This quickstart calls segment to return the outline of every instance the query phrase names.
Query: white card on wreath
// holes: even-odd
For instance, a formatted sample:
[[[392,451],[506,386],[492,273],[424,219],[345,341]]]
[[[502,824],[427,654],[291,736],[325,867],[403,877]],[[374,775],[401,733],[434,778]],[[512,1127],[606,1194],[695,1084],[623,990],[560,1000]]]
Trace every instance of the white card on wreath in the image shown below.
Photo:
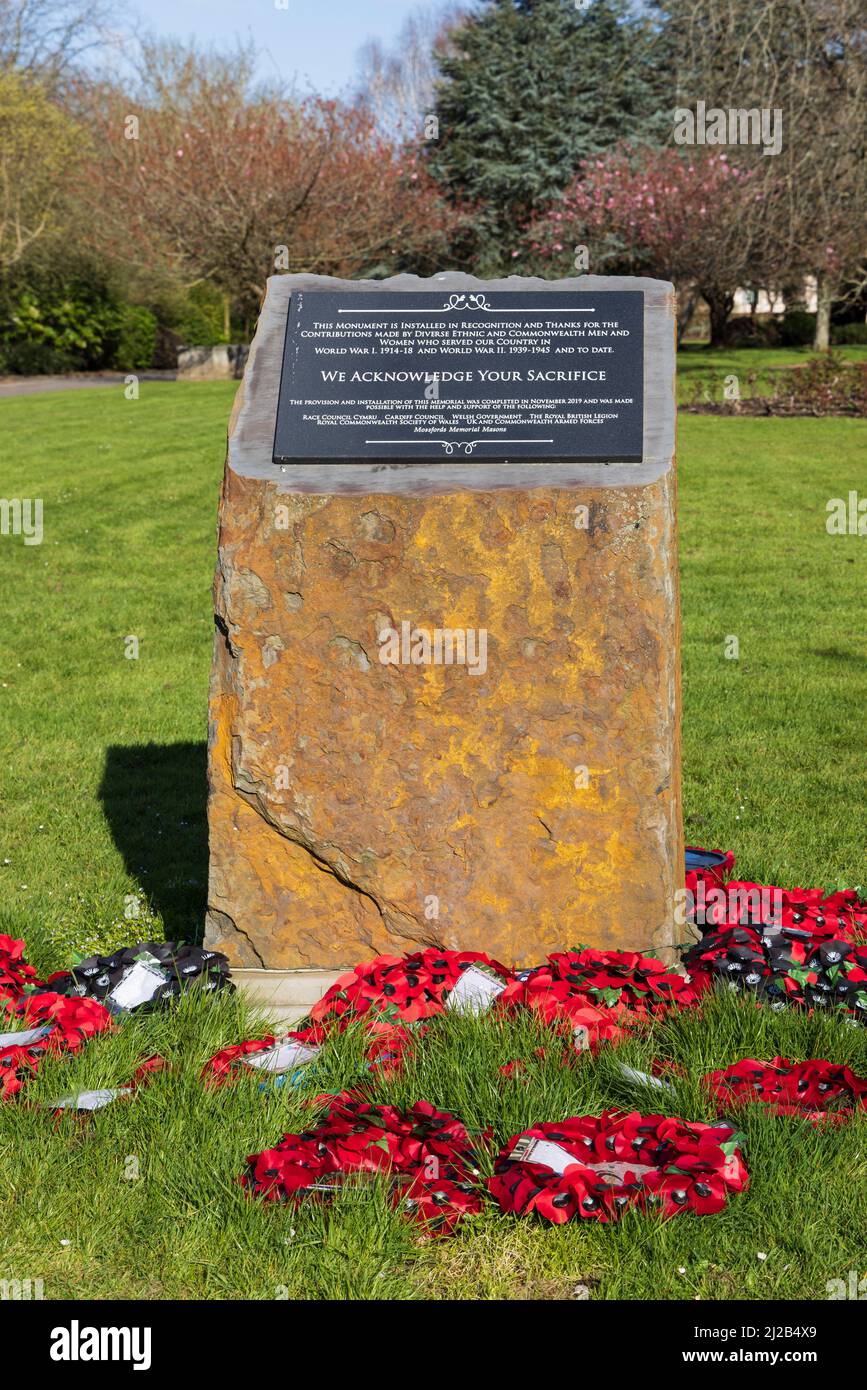
[[[563,1174],[568,1167],[576,1165],[586,1166],[584,1161],[555,1142],[537,1139],[529,1135],[519,1140],[509,1155],[510,1160],[530,1162],[542,1165],[559,1174]]]
[[[254,1068],[275,1073],[282,1073],[299,1066],[307,1065],[319,1055],[319,1048],[308,1046],[292,1039],[255,1054],[251,1054],[242,1058],[244,1065]]]
[[[81,1092],[75,1095],[67,1096],[53,1102],[50,1108],[74,1109],[82,1111],[94,1111],[104,1107],[119,1096],[132,1094],[132,1088],[100,1089]]]
[[[470,965],[462,974],[454,988],[446,998],[445,1007],[460,1013],[480,1014],[488,1010],[496,999],[505,989],[505,983],[495,979],[474,965]]]
[[[119,1010],[129,1010],[150,1001],[168,978],[165,972],[142,962],[136,962],[107,996],[107,1000]]]
[[[12,1046],[27,1046],[40,1040],[51,1031],[51,1024],[18,1032],[0,1034],[0,1049]]]

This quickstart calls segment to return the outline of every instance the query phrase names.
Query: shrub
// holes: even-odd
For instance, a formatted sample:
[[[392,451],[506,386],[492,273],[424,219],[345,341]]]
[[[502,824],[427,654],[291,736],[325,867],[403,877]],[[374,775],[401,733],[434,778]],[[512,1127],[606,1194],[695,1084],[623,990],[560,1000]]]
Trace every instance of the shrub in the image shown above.
[[[794,309],[786,312],[780,324],[780,342],[785,346],[792,347],[811,346],[814,340],[816,324],[816,314],[801,310]]]
[[[82,366],[80,359],[68,353],[64,353],[45,341],[24,341],[5,343],[0,350],[0,362],[4,373],[27,376],[34,375],[55,375],[77,370]]]
[[[118,304],[107,287],[82,279],[61,283],[44,275],[29,282],[24,280],[6,281],[0,289],[0,351],[9,371],[25,373],[94,369],[103,366],[106,353],[118,331]]]
[[[120,370],[133,371],[151,366],[153,362],[157,339],[157,318],[149,309],[134,305],[123,305],[118,312],[117,340],[111,357],[112,365]]]
[[[179,350],[189,346],[210,347],[229,341],[243,341],[243,336],[232,338],[226,336],[224,321],[224,299],[218,288],[206,281],[185,292],[178,290],[162,297],[153,305],[157,319],[157,331],[153,365],[162,368],[176,368]]]
[[[192,288],[178,307],[177,316],[168,322],[179,336],[184,346],[197,346],[210,347],[227,341],[224,329],[224,310],[222,296],[215,286],[206,283]]]
[[[832,328],[832,342],[834,346],[851,345],[867,345],[867,322],[855,322]]]

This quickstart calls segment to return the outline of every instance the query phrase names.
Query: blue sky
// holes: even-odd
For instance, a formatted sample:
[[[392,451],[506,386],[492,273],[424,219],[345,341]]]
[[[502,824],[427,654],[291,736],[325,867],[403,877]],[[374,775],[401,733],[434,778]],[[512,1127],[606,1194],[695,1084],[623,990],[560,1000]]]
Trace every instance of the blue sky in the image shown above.
[[[276,9],[275,0],[140,0],[136,6],[138,21],[146,28],[163,36],[196,37],[205,44],[230,45],[236,37],[251,37],[263,52],[263,76],[278,70],[285,79],[296,77],[302,86],[311,86],[321,92],[336,93],[354,78],[356,51],[372,35],[390,43],[397,35],[405,18],[418,8],[441,9],[443,0],[342,0],[287,0],[287,9]],[[117,19],[116,28],[123,29],[123,20]]]

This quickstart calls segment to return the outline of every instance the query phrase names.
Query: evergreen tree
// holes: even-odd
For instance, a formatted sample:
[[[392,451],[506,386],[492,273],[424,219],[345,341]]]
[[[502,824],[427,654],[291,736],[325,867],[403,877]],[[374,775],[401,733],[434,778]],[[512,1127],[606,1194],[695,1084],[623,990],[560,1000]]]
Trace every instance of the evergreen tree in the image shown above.
[[[458,249],[459,259],[487,275],[515,268],[521,230],[537,211],[571,183],[581,161],[610,148],[621,139],[653,140],[662,129],[660,77],[650,60],[650,26],[630,13],[627,0],[594,0],[586,7],[577,7],[573,0],[483,0],[483,6],[449,34],[449,47],[438,57],[440,72],[435,107],[440,133],[426,148],[429,169],[449,198],[477,206],[472,243]]]

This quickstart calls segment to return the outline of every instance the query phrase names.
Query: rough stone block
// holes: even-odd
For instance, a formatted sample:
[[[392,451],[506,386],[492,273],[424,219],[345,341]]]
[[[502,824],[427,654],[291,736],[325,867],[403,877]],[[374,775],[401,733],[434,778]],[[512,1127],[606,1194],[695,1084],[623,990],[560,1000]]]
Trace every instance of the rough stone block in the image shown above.
[[[648,280],[501,281],[487,288],[642,289],[645,295],[645,448],[641,464],[530,463],[274,466],[271,451],[288,296],[294,286],[339,285],[310,276],[272,278],[230,427],[214,595],[217,628],[210,700],[209,775],[210,878],[207,941],[247,967],[340,969],[375,953],[434,943],[488,951],[507,964],[529,964],[573,942],[664,950],[674,942],[674,892],[683,879],[679,752],[679,635],[674,458],[674,335],[672,287]],[[430,629],[486,629],[487,669],[474,674],[464,665],[384,665],[378,634],[405,621]],[[450,274],[427,282],[403,276],[370,287],[472,289],[486,282]]]

